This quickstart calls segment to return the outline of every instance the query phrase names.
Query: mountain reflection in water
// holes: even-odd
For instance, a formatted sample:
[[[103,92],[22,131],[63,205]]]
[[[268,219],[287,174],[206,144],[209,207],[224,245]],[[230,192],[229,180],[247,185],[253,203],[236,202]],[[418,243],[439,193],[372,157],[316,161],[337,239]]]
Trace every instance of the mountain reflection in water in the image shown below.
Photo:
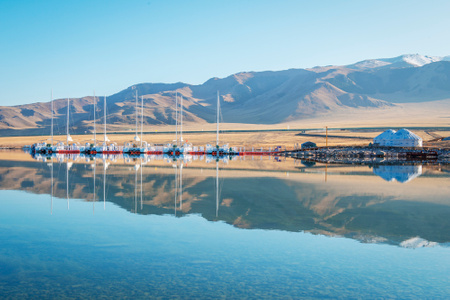
[[[450,199],[449,174],[434,168],[425,173],[421,166],[383,166],[373,167],[373,174],[368,166],[328,166],[325,170],[322,166],[312,165],[294,168],[293,161],[282,162],[288,168],[279,167],[275,169],[266,166],[264,161],[231,162],[227,165],[222,162],[181,164],[181,162],[149,164],[144,165],[137,159],[134,164],[108,164],[97,159],[88,163],[58,163],[48,164],[40,162],[0,160],[0,189],[21,190],[37,194],[50,194],[54,197],[66,199],[70,210],[70,199],[82,199],[93,202],[93,213],[96,201],[105,201],[101,208],[107,210],[107,203],[112,203],[130,212],[145,215],[163,215],[172,214],[180,217],[189,214],[197,214],[210,221],[222,221],[239,228],[311,232],[317,234],[344,236],[366,242],[385,243],[410,247],[412,242],[422,246],[450,243]],[[387,181],[396,180],[398,185],[380,180],[375,174]]]

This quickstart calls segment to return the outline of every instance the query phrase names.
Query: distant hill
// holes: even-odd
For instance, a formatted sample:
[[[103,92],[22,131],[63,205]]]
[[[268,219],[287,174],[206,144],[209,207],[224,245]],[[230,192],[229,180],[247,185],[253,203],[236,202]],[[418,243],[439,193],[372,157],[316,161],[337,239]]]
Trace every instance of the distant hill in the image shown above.
[[[137,84],[107,97],[107,123],[118,130],[131,127],[135,120],[135,92],[144,97],[144,124],[158,125],[175,124],[175,94],[183,95],[184,121],[188,123],[208,123],[215,122],[216,106],[216,92],[220,92],[223,123],[275,124],[337,112],[346,108],[364,109],[371,108],[389,108],[397,103],[422,102],[437,100],[450,99],[450,57],[432,57],[417,55],[405,55],[394,58],[365,60],[351,65],[318,67],[310,69],[293,69],[281,71],[249,72],[238,73],[225,78],[212,78],[199,86],[182,83],[165,84],[161,83],[145,83]],[[50,124],[50,102],[46,102],[0,108],[0,130],[2,134],[45,134]],[[93,115],[92,96],[70,99],[71,123],[71,133],[83,133],[91,130]],[[55,132],[65,132],[67,104],[66,99],[54,100],[55,114]],[[99,122],[103,122],[103,99],[97,99],[98,103],[96,115]]]

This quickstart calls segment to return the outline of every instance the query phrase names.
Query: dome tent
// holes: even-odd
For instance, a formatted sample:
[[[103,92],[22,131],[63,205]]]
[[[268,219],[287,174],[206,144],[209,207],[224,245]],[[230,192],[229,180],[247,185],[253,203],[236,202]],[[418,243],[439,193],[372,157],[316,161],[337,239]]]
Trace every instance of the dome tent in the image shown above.
[[[423,142],[421,138],[407,129],[403,129],[396,131],[389,129],[381,134],[374,138],[374,144],[381,146],[394,147],[421,147]]]

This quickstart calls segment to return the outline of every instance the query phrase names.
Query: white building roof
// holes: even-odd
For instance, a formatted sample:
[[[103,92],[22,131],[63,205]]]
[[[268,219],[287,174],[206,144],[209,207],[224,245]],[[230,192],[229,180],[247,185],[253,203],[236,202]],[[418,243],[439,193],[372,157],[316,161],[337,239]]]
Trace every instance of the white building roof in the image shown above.
[[[376,137],[375,136],[374,140],[387,139],[392,139],[396,132],[395,130],[390,129],[388,130],[387,130],[382,133]]]
[[[400,140],[422,140],[420,137],[410,131],[406,129],[401,129],[394,134],[393,139]]]

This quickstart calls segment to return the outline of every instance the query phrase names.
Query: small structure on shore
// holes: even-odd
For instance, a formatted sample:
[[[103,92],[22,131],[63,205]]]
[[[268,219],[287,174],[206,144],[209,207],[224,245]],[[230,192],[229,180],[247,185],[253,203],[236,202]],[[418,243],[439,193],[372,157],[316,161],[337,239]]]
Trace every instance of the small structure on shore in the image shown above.
[[[317,145],[315,143],[311,142],[307,141],[309,142],[306,142],[302,144],[301,145],[301,149],[304,149],[317,148]]]
[[[397,131],[389,129],[374,138],[374,145],[388,147],[422,147],[423,143],[423,139],[418,136],[407,129],[402,129]]]

